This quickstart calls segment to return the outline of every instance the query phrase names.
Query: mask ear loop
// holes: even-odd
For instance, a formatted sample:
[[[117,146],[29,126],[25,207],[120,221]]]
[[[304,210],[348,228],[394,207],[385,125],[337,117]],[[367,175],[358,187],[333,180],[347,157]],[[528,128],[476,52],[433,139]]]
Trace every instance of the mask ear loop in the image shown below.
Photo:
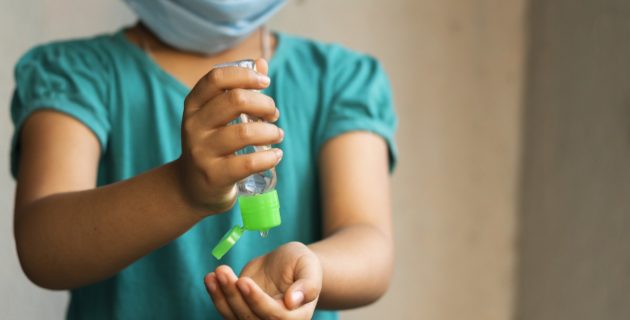
[[[261,50],[262,56],[265,60],[269,61],[270,55],[270,35],[267,26],[263,24],[261,27],[261,33],[260,31],[261,37]]]
[[[139,28],[141,34],[140,37],[140,47],[150,59],[154,59],[151,48],[149,44],[147,39],[149,35],[148,34],[143,25]]]
[[[140,43],[141,49],[146,53],[149,58],[153,59],[153,57],[151,49],[145,37],[142,37]]]

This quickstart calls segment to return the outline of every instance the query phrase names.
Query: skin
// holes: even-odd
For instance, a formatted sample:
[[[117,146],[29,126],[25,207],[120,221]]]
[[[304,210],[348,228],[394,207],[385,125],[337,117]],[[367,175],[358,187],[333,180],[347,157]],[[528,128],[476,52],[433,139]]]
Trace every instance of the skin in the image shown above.
[[[282,150],[275,149],[244,156],[234,156],[233,152],[246,145],[276,144],[284,138],[284,132],[273,124],[280,115],[272,99],[251,89],[261,90],[270,85],[265,60],[257,60],[258,72],[239,68],[228,68],[206,72],[216,63],[258,56],[260,34],[255,33],[236,47],[212,56],[203,56],[176,50],[161,42],[139,24],[127,31],[127,38],[138,45],[143,41],[151,50],[151,56],[162,68],[192,89],[185,101],[182,128],[182,155],[176,160],[127,180],[96,188],[96,178],[101,149],[97,139],[89,129],[75,119],[54,111],[37,111],[27,119],[20,134],[20,159],[16,194],[14,228],[18,254],[25,274],[38,286],[53,289],[72,289],[106,279],[141,257],[175,239],[206,216],[226,212],[234,203],[236,194],[234,184],[243,177],[275,166],[282,159]],[[386,291],[392,272],[393,258],[387,148],[382,138],[366,132],[350,132],[332,139],[323,146],[318,159],[321,175],[324,239],[308,245],[292,242],[249,262],[238,277],[228,266],[221,266],[204,278],[209,294],[221,314],[228,319],[306,319],[311,317],[315,308],[344,309],[366,305],[378,299]],[[271,122],[226,126],[238,113],[247,113]]]

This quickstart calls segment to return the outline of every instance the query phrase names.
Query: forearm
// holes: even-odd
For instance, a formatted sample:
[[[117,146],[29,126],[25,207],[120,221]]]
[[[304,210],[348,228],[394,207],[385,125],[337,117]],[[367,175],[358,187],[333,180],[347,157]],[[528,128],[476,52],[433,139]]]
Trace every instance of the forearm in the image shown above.
[[[114,274],[137,259],[162,246],[186,231],[203,217],[203,213],[189,205],[183,195],[177,176],[177,167],[173,162],[128,180],[91,190],[50,195],[23,205],[16,214],[15,233],[18,252],[23,269],[29,278],[38,285],[54,289],[74,288],[101,280]]]
[[[390,235],[371,225],[354,225],[339,230],[321,241],[309,245],[310,249],[316,253],[322,265],[323,273],[323,284],[317,308],[330,309],[346,309],[366,305],[375,301],[383,295],[389,284],[393,267],[393,242]]]

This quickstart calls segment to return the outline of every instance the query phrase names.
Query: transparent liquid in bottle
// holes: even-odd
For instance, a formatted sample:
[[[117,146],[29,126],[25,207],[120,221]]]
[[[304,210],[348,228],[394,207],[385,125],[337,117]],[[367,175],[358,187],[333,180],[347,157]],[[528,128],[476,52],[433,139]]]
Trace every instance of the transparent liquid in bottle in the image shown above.
[[[276,175],[274,168],[248,176],[236,184],[240,195],[250,196],[265,193],[275,188],[276,180]],[[248,60],[243,60],[219,64],[215,66],[215,68],[228,67],[234,67],[234,66],[256,70],[255,64],[254,60],[246,59]],[[248,146],[236,152],[237,155],[247,154],[271,149],[271,145],[264,145],[262,146]],[[245,114],[241,114],[238,118],[231,122],[233,124],[263,121]]]
[[[276,176],[275,169],[274,168],[253,174],[238,182],[237,186],[239,194],[248,196],[261,194],[270,191],[275,188],[276,182]],[[271,149],[271,145],[264,145],[262,146],[248,146],[236,152],[237,155],[242,155]],[[241,114],[238,119],[233,122],[238,123],[244,123],[248,122],[261,121],[250,117],[244,114]]]

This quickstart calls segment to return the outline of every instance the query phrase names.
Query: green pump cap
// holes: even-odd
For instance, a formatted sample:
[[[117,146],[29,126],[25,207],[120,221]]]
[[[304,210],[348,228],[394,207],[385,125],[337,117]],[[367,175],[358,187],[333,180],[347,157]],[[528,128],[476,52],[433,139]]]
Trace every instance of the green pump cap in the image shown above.
[[[238,200],[245,230],[262,231],[266,231],[281,224],[280,212],[279,210],[280,206],[277,191],[272,189],[271,191],[261,194],[249,196],[239,196]]]
[[[211,254],[217,259],[221,259],[234,245],[240,238],[245,230],[260,231],[265,232],[281,224],[279,199],[276,189],[262,194],[249,196],[240,195],[238,198],[241,214],[244,226],[235,226],[230,229],[213,249]]]

